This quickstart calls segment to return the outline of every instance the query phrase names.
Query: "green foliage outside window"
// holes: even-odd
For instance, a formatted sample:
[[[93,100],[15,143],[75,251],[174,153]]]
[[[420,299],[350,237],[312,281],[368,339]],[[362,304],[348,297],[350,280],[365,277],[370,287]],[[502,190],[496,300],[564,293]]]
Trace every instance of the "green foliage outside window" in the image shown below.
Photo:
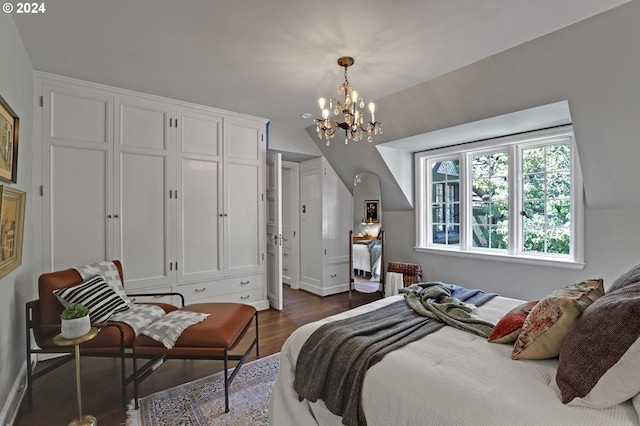
[[[570,164],[570,149],[568,144],[557,144],[537,147],[523,150],[522,167],[522,186],[523,204],[520,212],[523,217],[523,248],[525,252],[569,254],[570,250],[571,187]],[[508,245],[509,214],[508,157],[507,152],[496,152],[472,157],[472,206],[473,223],[472,227],[473,245],[477,247],[500,249],[506,249]]]

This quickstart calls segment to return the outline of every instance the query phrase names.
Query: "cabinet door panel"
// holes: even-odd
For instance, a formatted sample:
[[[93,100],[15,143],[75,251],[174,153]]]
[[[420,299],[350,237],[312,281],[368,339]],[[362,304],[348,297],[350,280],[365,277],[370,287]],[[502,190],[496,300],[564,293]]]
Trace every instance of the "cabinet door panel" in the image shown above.
[[[111,258],[112,254],[109,245],[109,237],[112,224],[107,221],[108,201],[108,186],[107,151],[57,146],[52,146],[50,150],[50,192],[54,196],[48,196],[49,207],[47,211],[44,238],[44,255],[49,257],[49,265],[52,271]]]
[[[69,85],[44,83],[43,87],[42,130],[42,170],[44,189],[42,200],[42,245],[43,267],[45,271],[57,270],[105,259],[110,259],[114,257],[113,233],[113,223],[106,219],[113,206],[112,187],[113,96],[105,91],[76,87]]]
[[[124,97],[120,99],[119,108],[119,121],[120,125],[119,134],[119,142],[121,146],[157,149],[161,150],[166,149],[166,145],[168,140],[166,123],[168,114],[166,105],[142,99]]]
[[[170,241],[167,198],[168,190],[166,186],[166,158],[162,155],[154,156],[146,154],[120,153],[120,213],[119,217],[120,231],[121,257],[125,270],[125,275],[128,282],[143,281],[164,282],[167,275],[165,266],[170,254]]]
[[[45,138],[70,141],[79,141],[85,143],[92,143],[107,144],[110,138],[109,123],[111,115],[111,98],[103,93],[79,89],[46,86],[45,90],[48,103],[45,108],[49,119],[45,123],[45,127],[48,121],[48,130],[44,131]]]
[[[182,190],[179,229],[181,229],[180,249],[182,267],[179,274],[179,281],[184,282],[220,276],[222,275],[222,254],[220,244],[222,240],[222,234],[220,226],[222,222],[219,190],[221,183],[221,171],[219,161],[198,159],[183,159],[181,166]]]
[[[346,237],[351,229],[353,199],[350,193],[340,178],[333,172],[324,175],[323,180],[323,188],[324,192],[323,197],[324,204],[323,205],[324,212],[323,216],[324,232],[323,240],[327,251],[326,264],[345,262],[349,262],[349,245]]]
[[[256,128],[255,123],[249,122],[246,123],[242,120],[227,120],[225,128],[226,130],[226,138],[229,142],[225,145],[227,158],[231,160],[242,160],[261,161],[261,156],[262,144],[260,136],[260,129]]]
[[[260,199],[261,181],[263,177],[260,173],[261,169],[259,165],[244,164],[228,162],[226,166],[227,184],[228,182],[225,224],[226,246],[226,272],[230,274],[258,272],[261,270],[261,231],[260,224],[261,204]]]
[[[315,171],[311,173],[301,173],[300,188],[300,203],[302,207],[300,218],[301,245],[300,249],[301,261],[301,277],[302,281],[312,283],[317,286],[321,286],[323,273],[324,251],[324,246],[322,222],[322,177],[319,171]]]
[[[182,153],[197,154],[202,154],[214,156],[221,156],[221,132],[222,118],[211,116],[188,111],[189,112],[182,112],[181,119],[181,125],[178,130],[181,134],[181,149]]]

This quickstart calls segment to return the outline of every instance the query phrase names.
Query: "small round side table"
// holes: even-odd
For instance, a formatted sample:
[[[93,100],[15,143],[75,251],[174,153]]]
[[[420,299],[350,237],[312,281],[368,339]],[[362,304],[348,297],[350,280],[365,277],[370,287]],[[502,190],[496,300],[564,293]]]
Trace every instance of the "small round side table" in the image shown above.
[[[60,334],[56,335],[53,340],[53,344],[60,346],[68,346],[75,345],[76,380],[78,411],[78,419],[72,420],[69,424],[69,426],[97,426],[97,419],[93,416],[89,415],[83,416],[82,413],[81,392],[80,369],[80,356],[79,345],[96,337],[100,330],[96,327],[92,327],[88,333],[78,338],[70,339],[65,338]]]

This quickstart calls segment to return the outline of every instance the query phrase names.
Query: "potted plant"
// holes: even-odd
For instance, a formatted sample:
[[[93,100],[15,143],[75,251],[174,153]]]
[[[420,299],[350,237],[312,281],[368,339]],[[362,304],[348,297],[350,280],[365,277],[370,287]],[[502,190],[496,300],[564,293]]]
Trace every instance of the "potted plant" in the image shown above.
[[[73,339],[80,337],[86,334],[90,331],[91,327],[89,314],[89,310],[81,304],[71,304],[66,308],[65,308],[61,314],[61,333],[64,338]]]

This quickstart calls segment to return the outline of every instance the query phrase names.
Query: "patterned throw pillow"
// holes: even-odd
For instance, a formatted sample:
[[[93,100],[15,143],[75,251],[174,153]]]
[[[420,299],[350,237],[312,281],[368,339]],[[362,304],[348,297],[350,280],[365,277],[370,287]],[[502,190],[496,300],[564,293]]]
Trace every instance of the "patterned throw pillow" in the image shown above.
[[[566,337],[576,320],[585,309],[596,300],[604,295],[603,279],[593,279],[573,284],[555,291],[540,301],[531,311],[523,323],[522,330],[515,343],[512,353],[512,359],[546,359],[558,356]]]
[[[90,319],[92,323],[102,322],[107,320],[112,314],[129,309],[129,305],[109,286],[101,276],[96,276],[78,285],[53,291],[60,302],[66,307],[72,304],[80,304],[86,307],[89,311]]]
[[[530,301],[517,306],[510,311],[502,318],[498,322],[493,329],[489,336],[488,341],[494,343],[514,343],[519,335],[523,324],[526,318],[532,309],[539,301]]]
[[[584,311],[567,337],[560,355],[556,377],[556,382],[561,392],[563,404],[605,408],[613,406],[633,397],[636,410],[640,407],[637,395],[640,391],[640,314],[640,282],[627,285],[600,298]]]

